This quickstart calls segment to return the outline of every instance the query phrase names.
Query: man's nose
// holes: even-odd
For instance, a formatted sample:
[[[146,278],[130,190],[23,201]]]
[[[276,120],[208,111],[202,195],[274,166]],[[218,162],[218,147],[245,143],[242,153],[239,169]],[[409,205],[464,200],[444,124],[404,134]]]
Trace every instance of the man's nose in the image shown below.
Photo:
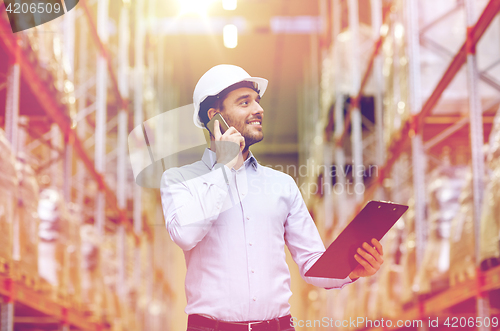
[[[254,113],[261,113],[259,114],[263,115],[264,110],[260,104],[261,103],[255,102]]]

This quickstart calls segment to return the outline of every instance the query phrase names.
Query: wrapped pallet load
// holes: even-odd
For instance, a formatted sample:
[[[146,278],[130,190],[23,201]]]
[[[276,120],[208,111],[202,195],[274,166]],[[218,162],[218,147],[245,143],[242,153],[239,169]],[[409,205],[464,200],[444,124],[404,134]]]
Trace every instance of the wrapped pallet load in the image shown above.
[[[38,259],[39,267],[39,273],[44,282],[44,291],[49,293],[56,299],[64,300],[67,296],[68,280],[68,257],[66,248],[68,245],[68,230],[69,226],[68,213],[62,196],[57,190],[48,188],[42,191],[40,195],[40,200],[38,210],[40,219],[39,236],[39,255]]]
[[[138,299],[137,310],[139,313],[139,323],[145,321],[148,312],[148,307],[152,297],[152,284],[153,276],[152,272],[153,268],[152,263],[152,252],[151,239],[147,233],[143,232],[140,237],[139,247],[140,251],[140,283],[138,286]]]
[[[28,164],[24,156],[20,154],[16,163],[16,168],[19,184],[17,195],[17,202],[13,228],[14,236],[13,255],[15,263],[14,266],[14,279],[22,282],[31,287],[38,288],[38,228],[39,222],[37,210],[39,199],[39,187],[33,169]]]
[[[401,255],[401,267],[402,271],[401,284],[401,301],[404,306],[410,306],[415,297],[415,292],[414,282],[416,274],[416,244],[415,221],[415,201],[412,197],[408,202],[409,208],[404,217],[404,228],[402,236]]]
[[[139,252],[137,245],[138,245],[138,238],[129,230],[126,235],[125,262],[125,300],[124,305],[126,310],[131,313],[125,314],[124,314],[128,321],[128,325],[134,321],[135,321],[134,316],[132,312],[136,310],[136,307],[138,303],[138,284],[136,275],[137,273],[135,266],[136,264],[136,257]]]
[[[395,225],[386,235],[383,242],[384,250],[384,262],[378,276],[378,289],[376,305],[378,311],[376,317],[384,317],[395,318],[400,316],[402,304],[401,300],[402,284],[402,273],[400,249],[405,223],[404,217],[398,221]]]
[[[360,288],[358,287],[359,283],[357,281],[344,289],[348,292],[347,297],[343,304],[344,314],[341,320],[355,320],[359,316],[357,313],[358,302],[357,299]],[[348,330],[355,330],[355,328],[349,327]]]
[[[67,273],[68,285],[67,292],[69,301],[72,307],[76,307],[81,308],[82,304],[81,295],[81,250],[80,227],[82,223],[81,218],[81,208],[77,205],[69,202],[68,207],[68,240],[66,250],[68,263],[67,264]]]
[[[102,274],[104,285],[104,310],[105,316],[108,321],[119,322],[120,316],[120,303],[117,296],[118,276],[118,267],[117,237],[116,233],[106,233],[102,240],[100,250],[101,248],[101,257],[103,262],[101,265]]]
[[[472,174],[469,167],[465,179],[466,184],[459,197],[460,208],[460,212],[453,218],[451,227],[450,240],[450,285],[453,286],[468,279],[473,279],[476,275],[474,243],[473,201]]]
[[[371,294],[370,288],[371,290],[371,285],[374,279],[364,278],[360,283],[360,290],[358,294],[359,309],[358,312],[359,316],[368,316],[369,302],[372,292]]]
[[[82,302],[85,310],[93,316],[91,318],[100,319],[102,315],[103,295],[103,285],[102,278],[100,275],[99,265],[100,243],[100,238],[93,224],[83,224],[80,228],[81,244],[81,280]]]
[[[0,246],[0,273],[6,275],[10,275],[12,264],[12,243],[13,235],[12,228],[14,216],[14,211],[16,204],[16,193],[18,189],[18,181],[15,164],[15,158],[12,152],[10,144],[6,139],[4,131],[0,128],[0,152],[2,156],[0,160],[0,242],[3,242]]]
[[[487,170],[486,186],[483,198],[483,204],[480,235],[480,257],[482,270],[486,270],[500,264],[500,249],[499,245],[500,239],[500,185],[500,110],[495,117],[494,122],[489,141],[489,148],[487,154]]]
[[[449,287],[450,244],[449,240],[451,223],[452,219],[457,215],[460,210],[459,196],[465,184],[466,167],[462,166],[454,166],[450,165],[449,158],[446,152],[442,164],[431,172],[428,188],[429,203],[428,232],[428,240],[425,250],[421,267],[419,268],[415,282],[419,295],[435,293],[445,289]]]

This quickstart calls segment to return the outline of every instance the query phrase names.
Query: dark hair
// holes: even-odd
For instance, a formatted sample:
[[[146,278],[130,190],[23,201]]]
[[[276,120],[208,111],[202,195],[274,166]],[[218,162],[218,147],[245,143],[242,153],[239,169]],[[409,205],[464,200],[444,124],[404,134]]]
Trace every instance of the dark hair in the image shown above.
[[[222,91],[218,94],[213,96],[209,96],[202,102],[201,102],[198,114],[201,122],[206,126],[210,120],[208,116],[208,110],[211,108],[222,110],[223,108],[223,103],[228,94],[232,91],[241,88],[245,87],[250,88],[260,94],[260,90],[258,90],[256,83],[248,81],[244,81],[233,84]]]

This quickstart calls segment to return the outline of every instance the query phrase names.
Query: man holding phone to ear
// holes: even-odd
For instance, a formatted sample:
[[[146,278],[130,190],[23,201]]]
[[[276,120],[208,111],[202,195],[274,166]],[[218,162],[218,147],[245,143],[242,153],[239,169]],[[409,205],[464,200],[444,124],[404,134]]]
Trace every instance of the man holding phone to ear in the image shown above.
[[[375,239],[359,248],[355,257],[359,264],[346,279],[306,277],[305,274],[326,250],[295,182],[289,175],[258,164],[248,147],[263,140],[262,125],[265,113],[259,103],[267,87],[267,80],[251,76],[239,66],[221,65],[212,68],[201,77],[194,91],[195,112],[193,118],[195,126],[208,128],[211,134],[211,147],[205,151],[201,161],[179,168],[168,169],[162,176],[161,190],[162,204],[167,228],[173,241],[184,250],[187,268],[185,287],[187,299],[188,331],[205,330],[274,330],[289,331],[294,329],[289,311],[290,277],[284,249],[286,244],[304,279],[313,285],[325,288],[341,288],[359,278],[375,274],[383,262],[383,248]]]

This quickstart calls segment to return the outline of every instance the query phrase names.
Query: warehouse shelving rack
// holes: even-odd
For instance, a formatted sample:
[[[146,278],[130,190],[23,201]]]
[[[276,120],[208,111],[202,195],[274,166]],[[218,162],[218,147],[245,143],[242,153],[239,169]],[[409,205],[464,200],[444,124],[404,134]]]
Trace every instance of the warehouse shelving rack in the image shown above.
[[[75,92],[77,111],[72,110],[71,103],[62,104],[55,95],[53,90],[39,76],[40,71],[45,69],[36,67],[35,54],[23,45],[26,41],[22,32],[16,35],[11,33],[4,6],[0,6],[0,30],[2,34],[0,45],[9,56],[11,62],[7,95],[10,102],[6,109],[6,131],[15,151],[19,145],[17,141],[22,121],[19,116],[21,78],[27,86],[44,112],[57,126],[50,129],[64,138],[64,146],[61,150],[54,146],[56,158],[64,158],[64,170],[63,191],[67,202],[74,201],[83,207],[85,196],[81,183],[88,178],[96,182],[98,187],[94,217],[97,230],[102,234],[110,219],[115,224],[111,226],[117,230],[119,247],[126,248],[125,233],[132,234],[135,239],[135,266],[140,264],[139,241],[143,238],[153,239],[152,231],[144,222],[140,201],[141,189],[135,185],[134,210],[132,216],[127,213],[127,189],[131,184],[131,172],[128,166],[127,143],[129,108],[127,79],[129,43],[129,22],[130,2],[124,1],[120,14],[119,48],[120,64],[117,78],[110,53],[106,44],[107,38],[108,1],[97,1],[97,26],[94,22],[92,3],[82,0],[75,10],[68,12],[63,19],[70,36],[66,41],[65,48],[74,72],[75,44],[75,21],[85,19],[99,56],[94,76],[67,77],[72,84],[76,79],[86,83],[79,85]],[[64,330],[74,327],[84,330],[100,330],[111,326],[105,321],[88,322],[88,316],[65,303],[57,303],[26,286],[9,278],[2,277],[0,292],[2,296],[1,317],[1,331],[12,331],[14,323],[40,321],[57,324]],[[136,58],[134,96],[134,124],[141,124],[143,116],[142,93],[142,77],[145,73],[144,58],[144,36],[146,32],[142,11],[143,1],[136,1],[136,25],[135,38]],[[107,155],[117,159],[117,181],[115,191],[111,188],[104,175],[106,167],[106,131],[117,127],[116,149]],[[134,279],[140,282],[142,276],[146,276],[147,294],[151,299],[152,281],[161,282],[162,293],[172,296],[172,292],[164,277],[153,277],[162,272],[152,272],[142,275],[135,270]],[[107,83],[110,79],[114,102],[119,110],[116,117],[107,120]],[[119,288],[125,288],[125,256],[120,253],[118,277]],[[88,135],[89,129],[84,118],[95,111],[96,115],[96,135]],[[89,67],[81,59],[88,59],[88,49],[80,47],[78,74]],[[76,174],[72,175],[73,151],[79,157]],[[37,318],[30,320],[29,316],[19,317],[17,313],[23,314],[26,309]],[[46,133],[37,137],[41,142],[54,134]],[[149,259],[152,267],[152,244],[148,243]],[[94,85],[97,89],[94,97],[88,93]],[[89,148],[94,145],[94,158],[90,157]],[[87,35],[82,28],[79,38]],[[95,103],[88,105],[87,101],[93,99]],[[125,293],[117,293],[122,299]],[[83,42],[80,46],[85,45],[86,39],[82,38]]]
[[[71,308],[64,304],[47,299],[44,295],[22,283],[16,282],[9,278],[0,275],[0,294],[2,302],[2,309],[8,310],[6,305],[10,304],[15,305],[16,311],[19,310],[23,316],[7,317],[3,312],[1,323],[1,331],[9,330],[9,323],[8,318],[12,318],[15,323],[26,325],[27,324],[35,325],[39,324],[56,326],[60,326],[63,331],[65,327],[75,328],[79,330],[90,330],[94,331],[105,330],[111,327],[109,324],[89,321],[89,317],[80,311]],[[154,273],[156,282],[161,285],[160,291],[164,298],[173,296],[173,290],[165,280],[161,271],[156,269]]]
[[[62,330],[69,330],[68,327],[74,327],[81,330],[103,330],[107,328],[107,324],[89,322],[88,317],[76,310],[70,308],[60,303],[49,300],[43,295],[31,288],[19,282],[15,282],[10,278],[0,276],[0,294],[4,302],[1,310],[9,310],[8,305],[15,306],[16,311],[20,310],[22,316],[18,316],[14,317],[12,312],[12,316],[5,316],[6,314],[2,312],[2,331],[12,330],[12,323],[39,325],[40,324],[56,326],[60,326]]]
[[[400,319],[407,320],[424,319],[427,317],[435,316],[456,305],[471,299],[484,296],[489,291],[500,289],[500,267],[496,267],[484,272],[479,271],[477,277],[466,281],[457,286],[448,289],[426,300],[417,303],[419,304],[405,311]]]
[[[335,143],[335,164],[325,155],[325,164],[335,165],[341,169],[345,166],[344,146],[349,127],[351,130],[351,146],[354,165],[363,163],[363,140],[360,133],[362,123],[359,114],[359,102],[370,75],[375,80],[377,87],[375,93],[375,132],[378,158],[377,162],[380,167],[378,178],[363,194],[356,197],[357,204],[349,216],[339,211],[337,227],[328,227],[325,236],[329,240],[348,218],[355,215],[363,207],[365,203],[379,194],[385,179],[391,175],[391,170],[402,154],[411,150],[413,174],[413,193],[415,197],[415,211],[417,259],[417,266],[421,263],[425,244],[425,173],[424,156],[427,151],[446,139],[469,123],[471,131],[471,145],[474,191],[475,256],[479,257],[479,229],[482,200],[484,164],[483,147],[483,128],[491,124],[491,117],[483,116],[484,110],[491,110],[499,104],[499,100],[494,100],[489,104],[481,105],[477,88],[479,80],[500,92],[499,82],[487,72],[491,67],[481,72],[478,71],[476,61],[476,46],[484,33],[500,10],[500,0],[489,0],[476,22],[473,3],[467,0],[458,2],[456,6],[423,28],[419,29],[418,20],[417,1],[412,0],[404,1],[404,6],[407,22],[406,31],[409,72],[409,99],[410,119],[404,123],[387,150],[383,152],[383,141],[381,133],[382,72],[382,62],[378,57],[384,38],[389,30],[390,13],[382,6],[382,2],[371,0],[372,27],[375,32],[373,50],[366,66],[366,70],[361,74],[359,56],[352,55],[354,83],[351,92],[351,99],[345,120],[343,114],[343,97],[337,86],[335,109],[327,118],[324,139],[329,142],[333,135]],[[476,298],[478,316],[489,316],[489,308],[486,298],[487,292],[500,287],[500,268],[496,268],[483,272],[477,267],[477,277],[455,286],[429,299],[418,300],[414,306],[404,311],[404,319],[420,319],[438,314],[455,305]],[[431,114],[443,93],[464,65],[466,65],[469,95],[469,116],[437,117]],[[425,37],[424,31],[463,8],[465,10],[467,33],[464,42],[456,54],[452,54],[441,46]],[[426,47],[436,52],[441,56],[451,57],[451,62],[427,100],[422,102],[420,87],[420,47]],[[351,53],[356,51],[359,29],[358,12],[357,1],[346,1],[349,12],[349,29],[351,41]],[[336,39],[340,32],[340,24],[339,13],[341,9],[340,1],[333,1],[333,17],[337,16],[333,29],[333,49],[338,48]],[[451,124],[445,129],[423,142],[423,128],[433,124]],[[337,171],[337,181],[344,183],[345,179]],[[389,12],[393,10],[391,1],[385,1],[389,6]],[[334,224],[327,219],[326,224]],[[476,260],[478,267],[480,262]]]

